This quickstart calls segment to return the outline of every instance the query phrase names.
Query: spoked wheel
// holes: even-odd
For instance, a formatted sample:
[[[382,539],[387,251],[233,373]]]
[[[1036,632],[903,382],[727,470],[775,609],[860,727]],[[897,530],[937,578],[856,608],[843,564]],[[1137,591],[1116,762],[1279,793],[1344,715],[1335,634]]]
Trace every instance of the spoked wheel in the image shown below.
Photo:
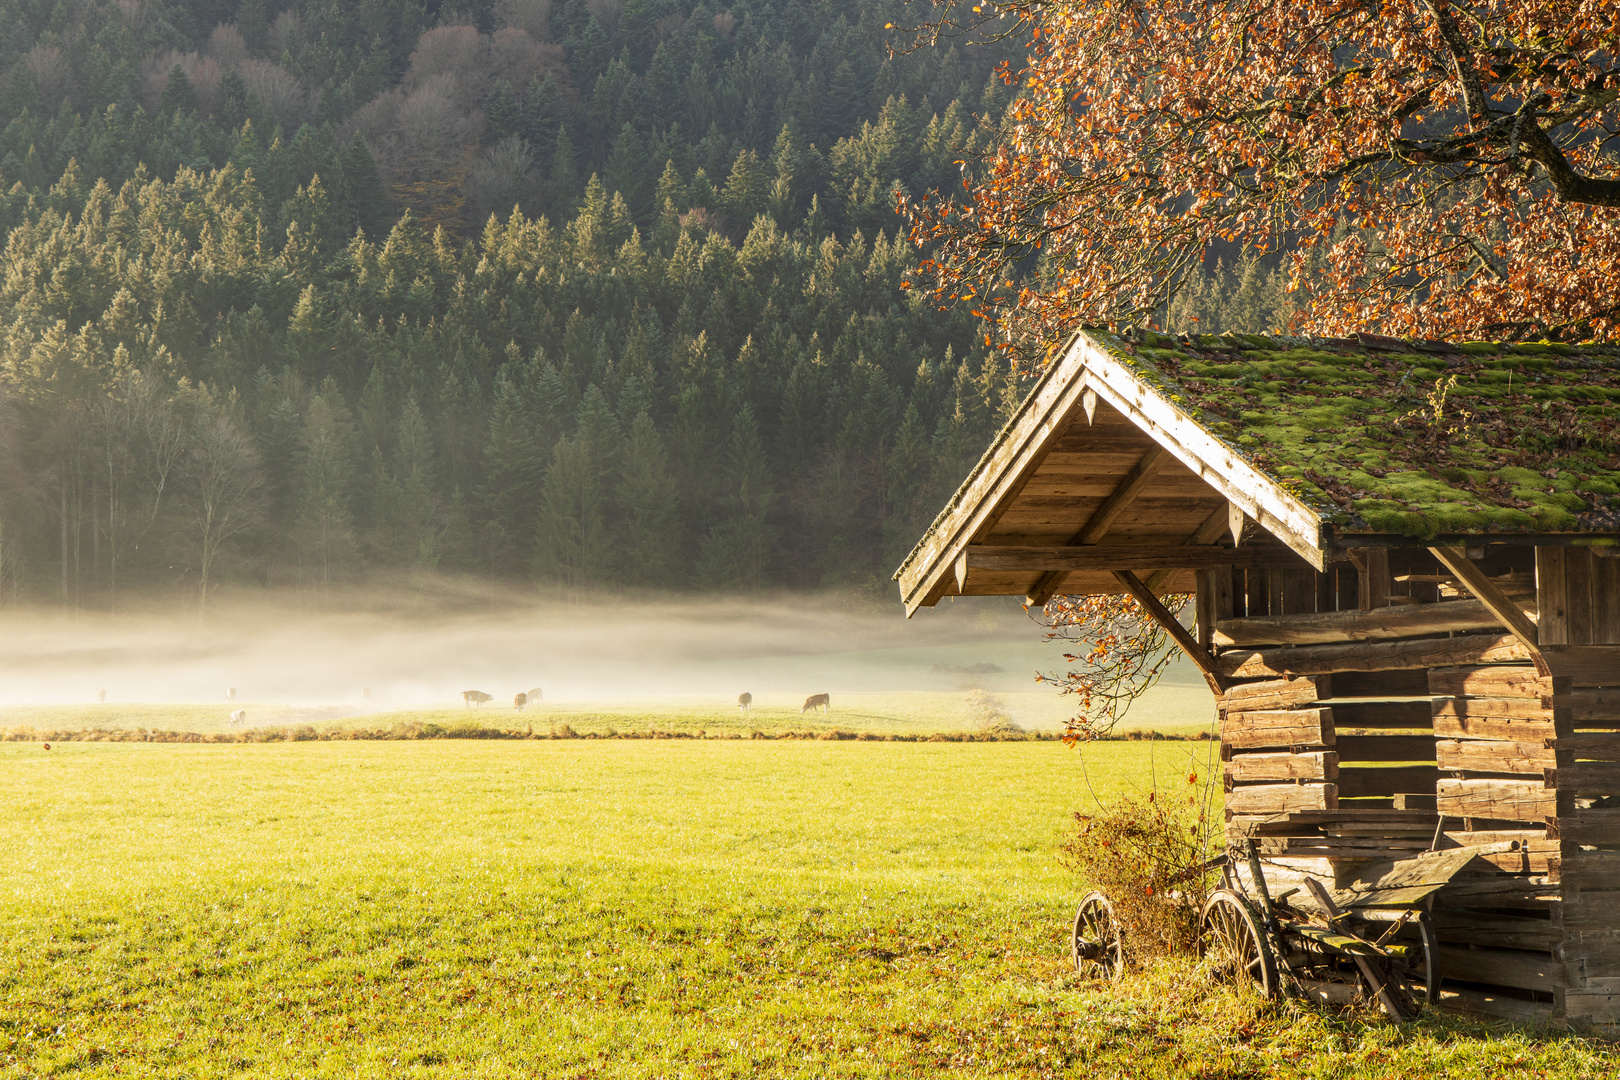
[[[1081,900],[1074,922],[1071,943],[1071,954],[1078,972],[1083,976],[1117,979],[1125,968],[1123,935],[1110,902],[1101,891],[1092,891]]]
[[[1273,997],[1278,991],[1277,975],[1263,941],[1260,923],[1247,901],[1232,890],[1221,888],[1211,893],[1203,909],[1200,926],[1199,944],[1200,956],[1211,961],[1215,976],[1225,981],[1251,984],[1264,997]]]

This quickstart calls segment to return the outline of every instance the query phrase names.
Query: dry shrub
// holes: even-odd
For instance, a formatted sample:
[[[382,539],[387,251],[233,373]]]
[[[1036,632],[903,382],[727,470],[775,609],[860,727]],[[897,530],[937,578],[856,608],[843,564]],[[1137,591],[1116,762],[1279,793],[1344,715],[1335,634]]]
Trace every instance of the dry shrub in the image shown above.
[[[1212,884],[1212,874],[1203,868],[1210,851],[1208,816],[1155,792],[1143,798],[1127,797],[1092,814],[1075,813],[1078,830],[1060,849],[1065,865],[1077,872],[1089,885],[1104,892],[1112,903],[1132,956],[1138,959],[1186,954],[1195,949],[1199,916]],[[1190,775],[1189,786],[1196,790],[1197,775]]]

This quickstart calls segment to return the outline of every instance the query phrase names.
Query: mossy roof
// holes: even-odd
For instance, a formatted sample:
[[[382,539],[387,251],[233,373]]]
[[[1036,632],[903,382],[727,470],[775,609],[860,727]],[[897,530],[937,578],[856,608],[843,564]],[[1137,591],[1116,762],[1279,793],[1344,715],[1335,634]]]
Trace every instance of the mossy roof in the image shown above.
[[[1552,343],[1416,342],[1366,335],[1348,338],[1133,334],[1123,337],[1091,329],[1087,336],[1123,360],[1160,393],[1316,510],[1338,532],[1370,532],[1428,538],[1443,534],[1620,532],[1620,346]]]

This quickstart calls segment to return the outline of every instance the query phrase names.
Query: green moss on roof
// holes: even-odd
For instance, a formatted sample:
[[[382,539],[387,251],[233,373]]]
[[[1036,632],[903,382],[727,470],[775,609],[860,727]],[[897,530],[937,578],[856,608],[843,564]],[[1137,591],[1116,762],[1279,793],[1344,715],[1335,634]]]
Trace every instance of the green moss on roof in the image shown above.
[[[1396,533],[1424,539],[1438,534],[1500,532],[1620,532],[1620,348],[1600,344],[1404,342],[1364,335],[1356,339],[1140,334],[1128,339],[1090,331],[1148,382],[1343,530]]]

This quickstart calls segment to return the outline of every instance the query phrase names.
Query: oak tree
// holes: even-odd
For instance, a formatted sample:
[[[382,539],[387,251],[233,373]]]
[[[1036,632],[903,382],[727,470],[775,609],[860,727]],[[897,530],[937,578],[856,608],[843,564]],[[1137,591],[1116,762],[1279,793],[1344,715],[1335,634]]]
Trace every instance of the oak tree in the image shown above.
[[[1035,364],[1077,324],[1153,325],[1181,284],[1218,246],[1287,254],[1292,288],[1305,294],[1296,329],[1333,334],[1362,329],[1407,336],[1586,339],[1620,335],[1620,0],[1060,0],[967,1],[919,32],[923,41],[961,33],[1027,40],[1027,60],[1001,74],[1019,88],[996,147],[969,161],[960,194],[913,203],[913,239],[928,248],[921,281],[942,301],[967,300],[995,323],[1003,345]]]

